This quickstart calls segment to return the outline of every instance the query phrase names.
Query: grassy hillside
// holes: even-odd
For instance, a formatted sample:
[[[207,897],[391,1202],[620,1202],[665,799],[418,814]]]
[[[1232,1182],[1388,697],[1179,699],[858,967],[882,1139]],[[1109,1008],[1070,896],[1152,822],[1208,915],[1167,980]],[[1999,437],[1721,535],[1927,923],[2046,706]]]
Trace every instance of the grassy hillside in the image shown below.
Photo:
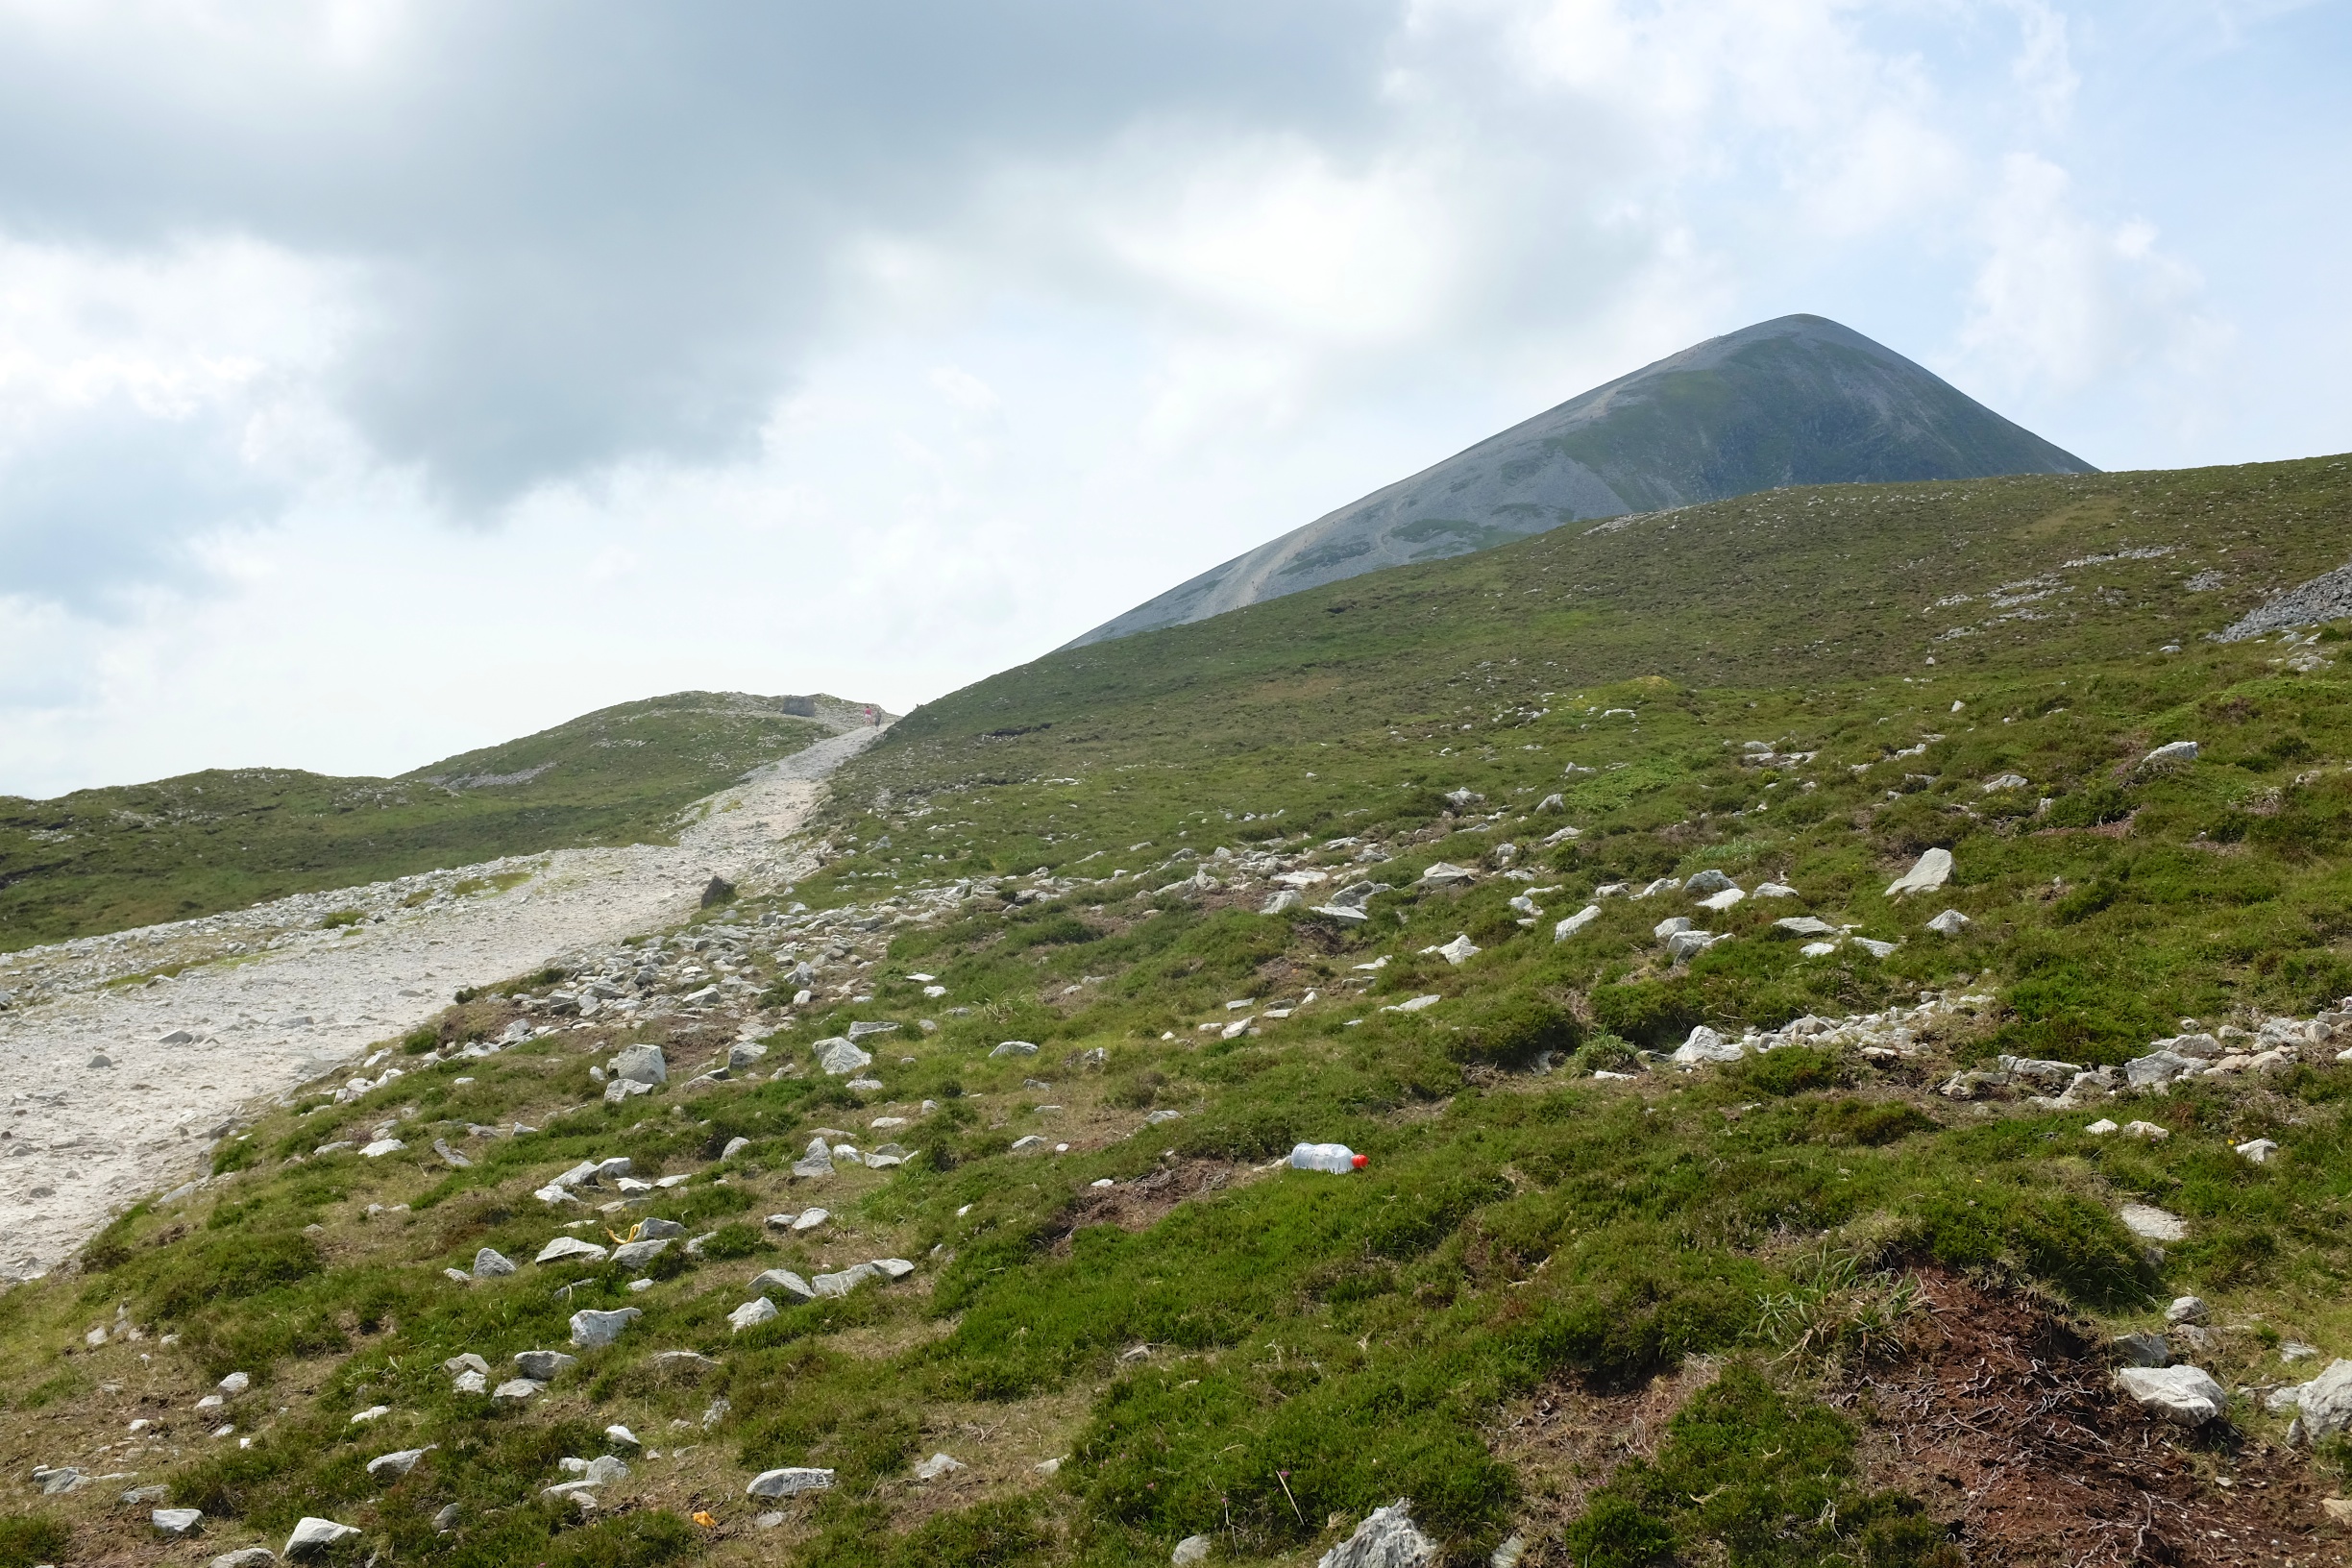
[[[0,1467],[77,1465],[207,1510],[206,1540],[162,1550],[191,1562],[326,1514],[358,1528],[350,1561],[1142,1567],[1193,1541],[1213,1561],[1306,1566],[1400,1496],[1449,1565],[1647,1565],[2310,1563],[2340,1556],[2346,1533],[2320,1507],[2352,1480],[2342,1438],[2298,1447],[2266,1396],[2352,1353],[2352,749],[2342,635],[2208,642],[2264,593],[2341,564],[2351,470],[2332,459],[2235,470],[1762,497],[1384,576],[1014,670],[913,715],[842,776],[822,874],[641,944],[492,987],[367,1066],[271,1106],[213,1147],[210,1183],[127,1213],[69,1270],[0,1297]],[[61,1564],[157,1551],[120,1481],[19,1505],[0,1531]],[[2141,1410],[2114,1387],[2121,1333],[2156,1333],[2225,1390],[2219,1422],[2193,1433]],[[2221,1034],[2235,1066],[2134,1092],[2073,1079],[2188,1026]],[[523,1261],[560,1236],[610,1244],[659,1219],[678,1237],[651,1260],[569,1260],[460,1283],[484,1244]],[[581,1360],[527,1401],[457,1388],[451,1366],[561,1344]],[[838,1272],[870,1258],[909,1262],[907,1277],[804,1303],[761,1271]],[[616,1156],[676,1185],[538,1196],[576,1162]],[[615,1104],[597,1080],[631,1042],[664,1048],[670,1082]],[[795,1174],[811,1140],[911,1150],[904,1164]],[[1296,1140],[1343,1140],[1369,1163],[1344,1177],[1280,1167]],[[1930,846],[1955,857],[1947,887],[1897,899],[1886,886]],[[754,1475],[821,1467],[832,1484],[785,1502],[747,1495]],[[1681,1070],[1669,1056],[1703,1024],[1742,1046],[1738,1059]],[[569,1346],[572,1312],[639,1310],[610,1346]],[[821,1072],[814,1045],[866,1022],[858,1079]],[[628,1464],[583,1504],[545,1490],[607,1452]],[[1751,895],[1720,909],[1652,881],[1713,870]],[[1681,960],[1654,933],[1669,919],[1727,939]],[[1314,910],[1359,877],[1382,882],[1355,921]],[[230,1372],[255,1380],[215,1414],[189,1406]],[[404,1477],[368,1476],[368,1459],[429,1448]],[[2171,1239],[2129,1230],[2133,1204],[2164,1210]],[[2143,761],[2190,738],[2193,762]]]
[[[558,846],[655,842],[673,833],[677,811],[752,769],[831,732],[817,719],[785,712],[785,698],[683,692],[600,710],[531,736],[445,760],[396,778],[335,778],[291,770],[216,770],[141,785],[82,791],[47,801],[0,796],[0,951],[241,907],[266,899]]]

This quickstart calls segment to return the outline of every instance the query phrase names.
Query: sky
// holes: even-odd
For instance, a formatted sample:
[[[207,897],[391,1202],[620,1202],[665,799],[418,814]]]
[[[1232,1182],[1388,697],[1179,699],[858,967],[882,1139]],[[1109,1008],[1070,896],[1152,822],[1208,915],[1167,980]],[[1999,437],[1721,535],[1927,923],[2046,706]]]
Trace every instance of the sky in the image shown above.
[[[2352,450],[2352,0],[862,0],[861,5],[0,0],[0,793],[36,796],[234,765],[389,774],[612,703],[681,689],[830,693],[903,710],[1053,648],[1179,581],[1592,386],[1703,338],[1794,310],[1833,316],[2104,469],[2242,462]]]

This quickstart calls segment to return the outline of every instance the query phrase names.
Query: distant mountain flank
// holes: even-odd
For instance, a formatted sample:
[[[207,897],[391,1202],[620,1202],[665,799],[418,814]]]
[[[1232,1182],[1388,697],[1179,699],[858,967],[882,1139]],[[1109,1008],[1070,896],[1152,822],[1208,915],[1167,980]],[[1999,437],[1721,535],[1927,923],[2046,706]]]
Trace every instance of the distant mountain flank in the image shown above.
[[[1071,648],[1188,622],[1385,567],[1468,553],[1573,523],[1670,509],[1783,486],[1972,478],[2013,474],[2089,474],[2094,467],[1984,406],[1923,367],[1834,321],[1799,313],[1713,338],[1603,385],[1179,585],[1066,645]]]

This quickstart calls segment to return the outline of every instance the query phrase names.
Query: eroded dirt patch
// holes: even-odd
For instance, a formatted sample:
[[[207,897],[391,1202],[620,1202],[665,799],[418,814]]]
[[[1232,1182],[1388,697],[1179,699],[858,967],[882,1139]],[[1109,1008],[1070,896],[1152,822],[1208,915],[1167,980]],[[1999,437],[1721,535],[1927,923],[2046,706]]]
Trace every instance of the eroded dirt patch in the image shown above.
[[[1899,1489],[1920,1499],[1974,1565],[2039,1568],[2122,1568],[2131,1565],[2314,1564],[2341,1561],[2345,1531],[2328,1521],[2319,1504],[2325,1493],[2302,1457],[2233,1431],[2196,1434],[2144,1414],[2116,1393],[2104,1345],[2032,1295],[1934,1271],[1921,1276],[1929,1306],[1903,1360],[1833,1371],[1816,1392],[1858,1428],[1860,1479],[1868,1490]],[[1668,1421],[1719,1369],[1698,1358],[1635,1392],[1595,1390],[1563,1377],[1500,1412],[1489,1445],[1526,1480],[1529,1500],[1519,1528],[1530,1544],[1521,1568],[1559,1568],[1568,1561],[1558,1534],[1623,1461],[1654,1457]]]

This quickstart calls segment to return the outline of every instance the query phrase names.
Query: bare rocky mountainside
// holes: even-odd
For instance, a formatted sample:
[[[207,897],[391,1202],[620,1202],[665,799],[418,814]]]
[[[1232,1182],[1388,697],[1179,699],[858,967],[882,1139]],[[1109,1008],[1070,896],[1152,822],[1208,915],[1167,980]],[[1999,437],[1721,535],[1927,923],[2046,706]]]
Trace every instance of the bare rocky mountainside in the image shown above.
[[[1468,553],[1569,524],[1670,509],[1785,486],[1973,478],[1999,475],[2091,473],[2090,465],[1977,403],[1928,371],[1871,339],[1820,316],[1791,314],[1706,341],[1603,385],[1179,585],[1078,638],[1073,648],[1198,619],[1386,567]]]

